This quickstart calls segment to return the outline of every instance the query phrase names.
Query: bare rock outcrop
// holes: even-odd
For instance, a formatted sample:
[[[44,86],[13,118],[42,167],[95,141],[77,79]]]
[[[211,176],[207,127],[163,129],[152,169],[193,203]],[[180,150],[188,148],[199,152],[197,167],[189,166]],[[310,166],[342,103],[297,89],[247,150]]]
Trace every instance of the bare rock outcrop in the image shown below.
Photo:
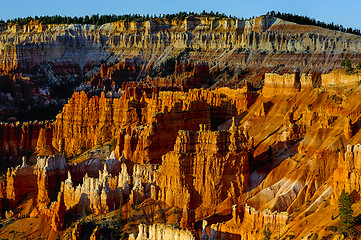
[[[202,235],[202,239],[206,240],[227,239],[246,239],[255,240],[263,238],[263,231],[266,225],[272,233],[277,233],[282,231],[288,223],[290,217],[287,212],[272,212],[268,210],[259,211],[252,207],[245,205],[241,211],[237,211],[237,207],[233,209],[234,214],[232,219],[226,222],[211,225],[211,229],[209,234],[206,233]]]
[[[93,212],[95,214],[107,213],[116,206],[119,206],[119,202],[121,197],[122,192],[120,188],[111,189],[109,185],[110,180],[112,177],[105,168],[103,171],[99,171],[99,178],[88,177],[87,174],[83,177],[83,183],[77,186],[73,184],[70,172],[68,172],[68,177],[65,181],[61,190],[64,195],[64,202],[67,210],[72,210],[74,213],[79,214],[83,213],[84,209],[87,211]]]
[[[292,95],[298,92],[299,91],[301,86],[299,74],[287,74],[279,75],[275,73],[267,73],[265,74],[264,85],[262,91],[262,95],[267,98],[282,95]]]
[[[186,205],[195,210],[195,220],[212,213],[215,206],[227,198],[235,198],[245,191],[249,183],[248,148],[248,140],[240,129],[225,131],[217,131],[213,132],[201,125],[201,130],[197,132],[187,131],[179,131],[174,150],[163,156],[162,162],[162,166],[159,172],[158,183],[159,190],[158,199],[170,205],[182,208]],[[190,196],[181,198],[177,196]]]
[[[155,224],[147,226],[148,225],[140,224],[139,227],[139,231],[136,240],[158,240],[175,239],[194,240],[195,238],[192,233],[186,230],[178,229],[169,225],[161,224]]]
[[[137,163],[160,163],[163,155],[172,149],[177,136],[178,130],[197,130],[199,124],[210,124],[211,116],[215,126],[226,121],[235,115],[242,112],[250,106],[255,100],[246,86],[244,89],[234,90],[229,89],[205,90],[191,90],[187,92],[160,92],[158,96],[154,95],[150,96],[144,95],[139,96],[135,88],[133,93],[127,92],[120,98],[106,98],[103,93],[100,98],[96,96],[90,98],[83,92],[74,94],[57,118],[53,124],[52,145],[57,146],[61,141],[64,151],[69,155],[79,153],[96,145],[117,137],[115,156],[119,158],[124,153],[124,158]]]
[[[14,207],[18,202],[28,196],[36,197],[38,192],[37,185],[37,177],[34,172],[32,168],[25,164],[14,168],[9,168],[6,175],[6,181],[3,187],[7,186],[6,187],[6,193],[2,196],[10,202],[10,206]]]
[[[334,191],[335,203],[344,188],[346,192],[350,193],[354,191],[357,193],[361,192],[360,178],[361,160],[361,147],[360,143],[355,145],[347,145],[346,152],[344,153],[340,152],[338,160],[338,165],[337,169],[335,169],[333,177],[334,177],[333,186],[334,184]]]
[[[27,154],[27,153],[35,151],[38,139],[39,133],[43,123],[39,122],[33,122],[21,123],[0,123],[0,154],[3,156],[15,156],[15,157]]]
[[[324,87],[337,86],[343,86],[355,84],[360,82],[361,80],[361,76],[358,72],[351,74],[346,73],[346,72],[347,71],[338,69],[326,74],[322,74],[321,76],[322,82],[322,86]]]
[[[58,195],[57,201],[52,203],[50,209],[49,208],[50,213],[47,215],[51,217],[51,226],[55,231],[59,231],[63,230],[64,222],[65,217],[66,209],[64,201],[64,196],[63,192],[60,191]]]
[[[46,213],[46,212],[50,205],[51,201],[56,200],[60,186],[60,181],[65,179],[66,167],[64,156],[54,155],[56,156],[42,157],[38,157],[36,167],[31,167],[26,164],[25,159],[23,159],[23,164],[18,166],[15,168],[8,169],[5,181],[2,181],[0,192],[2,201],[7,202],[12,209],[21,201],[25,199],[32,199],[36,200],[35,206],[39,212]]]

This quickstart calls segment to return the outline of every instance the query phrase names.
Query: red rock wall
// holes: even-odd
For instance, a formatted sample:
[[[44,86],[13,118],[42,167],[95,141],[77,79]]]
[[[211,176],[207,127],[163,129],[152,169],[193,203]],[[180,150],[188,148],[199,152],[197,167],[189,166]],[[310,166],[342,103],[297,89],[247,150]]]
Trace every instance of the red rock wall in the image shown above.
[[[300,89],[301,84],[300,83],[300,78],[299,74],[287,74],[279,75],[275,73],[267,73],[265,74],[264,85],[262,91],[262,95],[266,97],[272,97],[280,95],[292,95],[298,92]]]
[[[359,194],[361,191],[360,176],[361,178],[361,144],[355,145],[348,145],[345,153],[340,152],[338,161],[338,165],[337,169],[335,169],[333,177],[334,184],[334,192],[335,204],[337,200],[343,189],[345,189],[346,192],[351,193],[354,191]]]
[[[324,87],[335,86],[350,85],[358,83],[361,81],[361,74],[359,73],[349,74],[344,70],[337,69],[339,70],[335,70],[327,74],[322,74],[321,76],[322,82],[322,86]]]
[[[36,150],[36,147],[39,133],[43,123],[31,122],[21,124],[15,123],[12,124],[8,123],[0,123],[0,155],[5,156],[21,156],[28,153]]]
[[[219,131],[213,132],[202,128],[200,132],[183,131],[179,131],[175,146],[173,151],[166,154],[162,159],[162,166],[160,169],[157,184],[159,188],[159,200],[165,202],[169,205],[181,208],[185,206],[195,210],[195,216],[196,220],[206,216],[214,212],[216,206],[228,197],[235,198],[245,191],[248,185],[249,181],[248,150],[248,141],[240,130],[231,131]]]
[[[33,169],[27,166],[20,167],[19,166],[14,169],[8,169],[6,177],[6,195],[2,196],[8,201],[11,208],[15,208],[16,204],[28,197],[36,198],[38,193],[37,177]]]
[[[187,93],[177,92],[160,92],[158,98],[154,95],[149,98],[145,95],[139,96],[136,90],[131,94],[127,89],[121,98],[106,98],[103,93],[100,98],[96,96],[88,98],[84,92],[75,93],[58,116],[53,124],[53,136],[52,145],[59,149],[59,142],[64,142],[64,151],[70,156],[117,137],[118,139],[117,154],[118,158],[125,149],[126,158],[138,163],[159,162],[161,156],[172,149],[175,141],[178,130],[197,130],[200,123],[209,124],[213,121],[216,126],[228,120],[233,116],[247,109],[252,100],[248,91],[232,90],[224,91],[193,90]]]
[[[274,235],[272,236],[278,236],[277,233],[282,232],[287,225],[289,221],[290,215],[286,212],[272,212],[268,210],[259,211],[252,207],[246,205],[238,212],[237,206],[234,204],[233,213],[233,218],[227,222],[216,224],[211,225],[211,229],[210,234],[204,234],[204,239],[219,239],[238,240],[243,239],[254,240],[263,239],[264,235],[263,231],[267,225],[269,229]]]

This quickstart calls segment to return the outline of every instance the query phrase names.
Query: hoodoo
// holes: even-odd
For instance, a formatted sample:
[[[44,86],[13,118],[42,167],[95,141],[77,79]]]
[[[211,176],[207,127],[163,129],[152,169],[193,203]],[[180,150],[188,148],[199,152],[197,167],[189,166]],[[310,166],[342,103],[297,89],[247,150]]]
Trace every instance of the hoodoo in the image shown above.
[[[361,134],[361,71],[361,37],[355,30],[337,31],[337,27],[315,23],[332,29],[290,22],[275,16],[289,16],[273,13],[246,20],[213,13],[169,15],[162,17],[112,16],[85,18],[39,17],[22,21],[0,23],[0,237],[8,239],[116,239],[149,240],[184,239],[194,240],[239,239],[359,239],[361,230],[360,218]]]

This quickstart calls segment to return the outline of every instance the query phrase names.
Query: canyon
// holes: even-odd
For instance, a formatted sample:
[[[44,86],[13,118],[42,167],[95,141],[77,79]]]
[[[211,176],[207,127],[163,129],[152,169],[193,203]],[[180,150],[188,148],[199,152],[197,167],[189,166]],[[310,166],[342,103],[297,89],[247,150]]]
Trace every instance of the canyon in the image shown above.
[[[184,19],[154,19],[150,21],[119,21],[98,26],[83,24],[44,24],[35,20],[25,25],[8,24],[0,29],[0,109],[1,113],[0,134],[0,235],[8,238],[81,239],[198,239],[206,240],[225,239],[263,239],[266,227],[273,238],[299,239],[342,239],[340,234],[330,230],[339,225],[338,199],[343,190],[350,194],[355,217],[361,213],[360,161],[361,137],[360,70],[356,68],[350,72],[340,65],[347,57],[355,67],[361,60],[361,36],[289,22],[267,15],[248,20],[225,18],[188,16]],[[36,111],[42,112],[53,109],[38,118]],[[354,223],[355,232],[361,230],[359,223]],[[16,230],[21,225],[23,232]]]

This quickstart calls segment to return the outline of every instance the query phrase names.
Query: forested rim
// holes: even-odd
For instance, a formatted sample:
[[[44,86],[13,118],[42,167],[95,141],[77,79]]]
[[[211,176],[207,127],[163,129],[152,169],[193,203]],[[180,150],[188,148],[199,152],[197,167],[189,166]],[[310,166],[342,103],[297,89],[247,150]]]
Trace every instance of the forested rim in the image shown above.
[[[267,15],[274,16],[281,19],[292,22],[305,25],[310,25],[317,26],[325,28],[332,30],[335,30],[348,33],[359,35],[361,35],[360,29],[346,28],[341,25],[336,24],[332,22],[330,23],[326,23],[307,16],[302,16],[294,14],[288,13],[283,13],[272,11],[267,13]]]
[[[122,20],[127,21],[143,21],[163,19],[170,21],[174,19],[183,21],[186,17],[191,16],[199,17],[203,16],[210,17],[214,17],[218,19],[222,19],[226,18],[237,19],[237,16],[226,15],[225,13],[213,12],[214,11],[206,12],[204,9],[202,13],[188,12],[180,12],[173,14],[163,14],[155,15],[127,14],[120,15],[112,14],[101,15],[97,14],[89,15],[78,17],[62,16],[58,15],[50,16],[40,16],[20,18],[21,17],[5,20],[0,19],[0,24],[11,23],[21,25],[27,24],[33,20],[37,20],[42,23],[47,24],[86,24],[101,25],[107,23],[114,22]],[[344,27],[341,25],[333,23],[326,23],[307,16],[302,16],[290,13],[285,13],[270,11],[266,15],[276,17],[288,21],[300,24],[317,26],[333,30],[359,35],[361,35],[360,29],[348,28]],[[255,18],[253,17],[249,19]]]
[[[204,16],[219,18],[220,19],[225,18],[229,18],[236,19],[236,17],[231,15],[227,16],[226,14],[213,11],[209,12],[204,11],[200,13],[188,12],[180,12],[173,14],[167,14],[153,15],[145,14],[147,15],[134,14],[114,15],[116,14],[108,15],[104,15],[94,14],[90,16],[87,15],[83,17],[73,17],[56,15],[54,16],[40,16],[21,18],[17,18],[5,20],[0,20],[0,23],[13,23],[17,24],[22,25],[28,24],[31,20],[37,20],[42,23],[47,24],[86,24],[101,25],[107,23],[114,22],[122,20],[129,21],[142,21],[162,19],[170,20],[177,19],[183,21],[186,17],[191,16],[199,17]]]

